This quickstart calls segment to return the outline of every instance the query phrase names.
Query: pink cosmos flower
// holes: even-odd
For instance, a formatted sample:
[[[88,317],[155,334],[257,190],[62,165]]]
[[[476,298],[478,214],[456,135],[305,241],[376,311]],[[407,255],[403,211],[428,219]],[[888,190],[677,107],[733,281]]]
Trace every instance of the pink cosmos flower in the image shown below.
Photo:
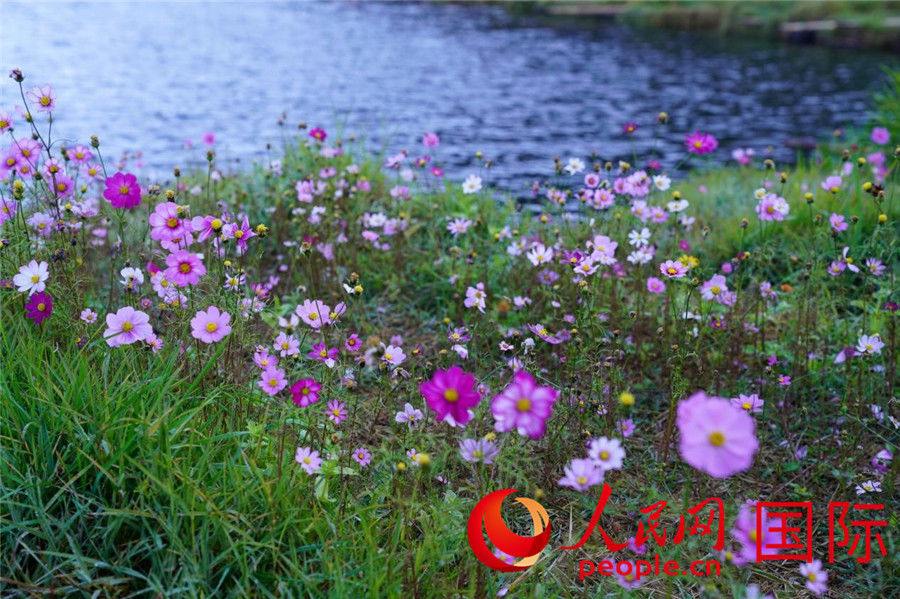
[[[431,132],[427,132],[423,135],[422,142],[423,146],[429,148],[438,146],[440,142],[439,136],[435,133]]]
[[[323,362],[329,367],[333,367],[340,351],[336,348],[327,348],[326,344],[324,342],[312,345],[312,351],[307,354],[307,357]]]
[[[447,370],[437,370],[431,380],[420,383],[420,390],[430,408],[437,413],[435,418],[439,421],[445,420],[452,425],[465,425],[472,417],[470,409],[475,407],[481,400],[480,394],[475,391],[475,378],[472,374],[466,373],[458,366],[453,366]]]
[[[277,337],[274,344],[274,347],[282,357],[295,355],[299,354],[299,340],[294,336],[281,332]]]
[[[463,305],[467,308],[477,307],[480,312],[484,313],[486,305],[486,295],[483,282],[478,282],[475,287],[469,286],[466,292],[466,298]]]
[[[523,370],[516,372],[511,383],[504,391],[493,398],[491,404],[491,411],[495,420],[495,430],[502,433],[516,428],[520,435],[527,435],[533,439],[541,438],[546,429],[546,422],[551,415],[553,406],[558,396],[558,391],[548,386],[539,386],[533,376]]]
[[[806,580],[805,585],[808,590],[818,597],[824,594],[827,588],[828,573],[822,568],[822,564],[820,560],[814,560],[810,563],[804,563],[799,566],[800,573]]]
[[[232,331],[230,324],[231,316],[229,313],[221,311],[215,306],[211,306],[205,311],[198,311],[195,316],[190,322],[192,329],[192,336],[201,341],[208,344],[220,341]]]
[[[826,178],[821,184],[822,189],[829,192],[834,193],[838,192],[842,184],[842,177],[833,175]]]
[[[266,370],[277,365],[279,362],[278,358],[269,354],[267,350],[263,347],[259,347],[255,353],[253,359],[254,363],[263,370]]]
[[[211,132],[207,132],[202,135],[201,141],[207,146],[213,146],[215,143],[215,134]]]
[[[50,112],[56,108],[56,97],[50,85],[36,86],[26,93],[28,100],[32,102],[36,109],[46,112]]]
[[[75,191],[75,185],[73,180],[64,173],[61,172],[54,175],[48,182],[53,184],[52,185],[54,192],[59,199],[63,199],[71,197]]]
[[[407,424],[409,428],[412,428],[425,418],[421,410],[414,408],[411,404],[407,402],[404,407],[404,410],[396,413],[395,418],[395,422]]]
[[[382,357],[382,359],[390,365],[397,366],[405,360],[406,356],[401,347],[392,345],[388,345],[384,350]]]
[[[26,315],[37,324],[41,324],[41,322],[50,316],[52,312],[53,305],[51,296],[42,291],[33,294],[25,304]]]
[[[759,398],[757,394],[753,394],[749,395],[739,394],[739,397],[730,399],[732,405],[750,413],[761,413],[765,401]]]
[[[97,320],[97,313],[89,308],[85,308],[80,314],[80,319],[84,322],[88,324],[94,324]]]
[[[103,334],[109,347],[117,347],[145,340],[149,335],[153,334],[152,327],[149,323],[149,315],[130,306],[121,307],[116,313],[109,313],[106,317],[107,328]]]
[[[589,447],[588,455],[604,473],[609,470],[618,469],[622,468],[625,452],[619,439],[615,438],[600,437],[599,439],[594,439],[590,442]]]
[[[107,178],[105,182],[106,188],[103,193],[104,198],[106,198],[114,208],[129,209],[136,208],[141,202],[141,190],[135,175],[118,172],[111,177]]]
[[[225,228],[224,239],[234,239],[236,243],[238,255],[243,255],[247,250],[247,240],[257,235],[249,225],[248,217],[245,216],[240,224],[236,223],[232,223]]]
[[[330,308],[323,302],[319,300],[310,300],[306,299],[303,304],[297,306],[295,312],[303,321],[314,329],[320,329],[323,325],[328,324]]]
[[[589,459],[573,459],[564,469],[565,476],[558,481],[558,485],[569,487],[581,492],[585,492],[592,486],[599,484],[603,481],[604,477],[603,473],[593,460]]]
[[[358,352],[361,347],[361,343],[358,334],[354,333],[346,338],[344,345],[347,351],[355,353]]]
[[[755,423],[752,417],[740,408],[736,408],[726,399],[708,396],[702,391],[679,403],[679,412],[680,452],[684,460],[693,467],[717,478],[725,478],[748,469],[752,465],[755,452],[758,448],[758,441],[755,435]]]
[[[782,221],[789,212],[789,205],[784,198],[779,197],[775,194],[771,193],[762,197],[755,208],[760,221]]]
[[[362,467],[368,466],[371,462],[372,455],[365,447],[359,447],[353,450],[352,455],[353,459]]]
[[[318,392],[322,389],[321,385],[311,378],[306,379],[302,379],[293,384],[290,389],[294,403],[301,407],[306,407],[318,401]]]
[[[178,209],[178,205],[173,202],[164,202],[157,205],[154,211],[149,217],[149,222],[151,226],[150,235],[151,239],[172,241],[179,239],[188,232],[185,221],[180,218]]]
[[[686,266],[679,261],[669,260],[664,262],[660,266],[660,270],[662,274],[669,278],[680,278],[684,277],[688,270]]]
[[[835,213],[832,213],[829,219],[830,224],[834,232],[841,232],[846,230],[849,228],[849,224],[845,220],[844,215]]]
[[[319,468],[321,465],[322,461],[318,451],[314,451],[309,447],[298,447],[295,456],[295,461],[300,464],[306,473],[310,475],[314,474]]]
[[[211,236],[217,236],[222,233],[225,222],[219,217],[212,215],[197,216],[191,219],[191,229],[198,234],[197,241],[201,243]]]
[[[340,424],[348,415],[345,404],[336,399],[333,399],[327,403],[326,409],[326,413],[329,420],[336,424]]]
[[[463,460],[468,462],[489,464],[493,463],[493,458],[499,454],[499,451],[494,443],[486,439],[474,439],[468,438],[460,441],[460,454]]]
[[[655,277],[648,277],[646,284],[649,292],[657,294],[665,292],[666,286],[664,282]]]
[[[202,256],[186,250],[179,250],[167,256],[166,263],[168,267],[165,272],[166,279],[173,282],[179,287],[183,287],[197,284],[202,276],[206,274],[206,269],[202,262]]]
[[[271,396],[275,395],[283,389],[287,384],[284,371],[273,366],[263,371],[257,384],[264,392]]]
[[[313,139],[319,142],[324,142],[327,137],[325,130],[320,127],[315,127],[309,131],[309,136]]]
[[[870,137],[871,141],[876,144],[883,145],[889,143],[890,139],[890,133],[887,128],[883,127],[875,127],[872,131]]]
[[[714,151],[718,146],[718,142],[712,135],[696,131],[691,135],[685,135],[685,144],[688,149],[688,153],[700,155],[708,154]]]

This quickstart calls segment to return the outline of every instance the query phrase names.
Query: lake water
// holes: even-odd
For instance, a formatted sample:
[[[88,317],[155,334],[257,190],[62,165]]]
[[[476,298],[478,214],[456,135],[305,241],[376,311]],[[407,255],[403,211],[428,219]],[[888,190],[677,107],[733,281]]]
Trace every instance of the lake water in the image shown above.
[[[871,91],[881,82],[880,65],[890,58],[880,54],[722,39],[694,34],[638,30],[605,24],[581,31],[536,25],[510,18],[502,8],[423,4],[275,2],[102,3],[18,2],[4,0],[0,6],[0,65],[23,68],[29,84],[52,83],[59,105],[53,130],[82,141],[96,132],[108,151],[143,150],[144,173],[159,175],[188,160],[183,143],[210,130],[217,135],[220,156],[250,160],[264,155],[265,142],[281,139],[276,120],[286,110],[291,132],[299,121],[364,135],[374,147],[419,152],[418,140],[424,131],[438,131],[443,142],[435,153],[451,177],[461,178],[476,166],[475,149],[497,161],[488,179],[518,193],[531,180],[551,173],[553,156],[598,154],[605,159],[628,158],[651,147],[654,114],[665,109],[673,118],[658,146],[662,161],[671,166],[683,156],[683,132],[698,128],[720,137],[723,159],[736,147],[773,148],[776,158],[789,159],[794,153],[783,145],[786,138],[827,134],[835,127],[864,123]],[[0,106],[7,109],[19,102],[13,83],[0,84]],[[620,132],[623,121],[636,120],[642,127],[631,141]]]

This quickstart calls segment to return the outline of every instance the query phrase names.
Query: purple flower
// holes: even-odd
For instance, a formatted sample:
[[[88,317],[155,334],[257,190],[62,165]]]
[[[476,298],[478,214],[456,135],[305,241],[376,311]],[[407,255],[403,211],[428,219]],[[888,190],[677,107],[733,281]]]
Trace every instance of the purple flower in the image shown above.
[[[495,430],[502,433],[516,428],[520,435],[527,435],[533,439],[539,438],[545,433],[547,419],[551,416],[553,405],[558,397],[558,391],[548,386],[539,386],[533,376],[523,370],[515,374],[511,383],[503,392],[493,398],[491,405],[491,410],[495,420]]]
[[[42,291],[32,294],[25,306],[27,317],[31,319],[37,324],[41,324],[41,322],[50,316],[52,312],[53,305],[51,296]]]
[[[460,455],[465,461],[472,462],[481,462],[487,464],[491,464],[494,457],[498,456],[499,451],[494,443],[485,439],[465,439],[460,442]]]
[[[103,193],[104,198],[106,198],[114,208],[132,209],[141,203],[141,190],[135,175],[118,172],[114,175],[106,179],[106,188]]]

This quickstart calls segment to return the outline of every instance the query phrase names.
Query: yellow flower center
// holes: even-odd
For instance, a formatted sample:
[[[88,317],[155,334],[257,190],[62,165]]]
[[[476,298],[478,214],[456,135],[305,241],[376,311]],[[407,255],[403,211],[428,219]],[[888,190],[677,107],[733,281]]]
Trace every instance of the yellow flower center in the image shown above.
[[[724,434],[718,431],[713,431],[709,436],[709,440],[712,445],[716,447],[721,447],[725,442],[725,438]]]
[[[584,476],[578,476],[576,480],[579,484],[583,484],[582,485],[587,483],[587,478]]]
[[[134,328],[134,325],[130,322],[127,321],[123,323],[121,328],[124,332],[128,332]]]
[[[34,283],[38,282],[40,279],[38,275],[32,275],[31,280]]]
[[[809,581],[814,582],[816,581],[816,576],[814,572],[809,572],[807,576],[807,577]]]
[[[130,192],[130,188],[126,185],[122,185],[119,189],[120,194],[123,195],[128,195]]]
[[[308,316],[309,319],[312,320],[317,320],[318,318],[318,314],[315,312],[310,312]]]
[[[304,387],[301,391],[302,396],[303,395],[307,395],[310,393],[310,389],[308,387]]]
[[[478,458],[482,458],[483,456],[483,451],[478,449],[477,449],[473,451],[473,457]]]
[[[526,412],[530,410],[532,404],[530,400],[526,398],[521,398],[516,404],[517,410],[520,412]]]
[[[290,349],[289,348],[289,343],[287,342],[283,342],[281,345],[284,350]]]
[[[714,286],[711,288],[711,292],[715,295],[718,295],[720,292],[720,287],[718,286]]]
[[[52,101],[50,97],[48,96],[42,96],[40,99],[40,104],[45,107],[50,106],[50,105]]]
[[[328,354],[326,350],[322,349],[319,353],[320,356],[324,358],[325,356],[326,358]]]
[[[757,534],[756,530],[751,530],[748,535],[748,536],[751,541],[755,543],[756,542],[758,537]]]
[[[182,273],[187,274],[191,272],[191,266],[189,263],[185,262],[179,265],[179,271]]]
[[[459,392],[455,389],[446,389],[443,395],[445,400],[452,403],[457,401],[459,398]]]
[[[244,236],[244,232],[240,229],[236,229],[234,232],[234,236],[236,239],[240,239]]]
[[[667,269],[667,273],[670,274],[675,274],[677,273],[677,269],[674,268],[674,267],[670,267]]]
[[[46,307],[46,304],[44,303],[39,303],[37,306],[38,311],[42,312],[45,311]]]
[[[269,381],[269,385],[273,387],[277,386],[277,379],[273,378],[272,377]]]
[[[604,460],[608,460],[610,457],[610,456],[609,452],[605,451],[604,451],[600,453],[600,459],[606,461]]]
[[[223,225],[222,221],[219,219],[213,219],[210,224],[212,229],[217,230],[221,229]]]
[[[217,324],[213,322],[209,322],[206,326],[206,330],[211,333],[216,331],[218,329],[218,325]]]
[[[166,225],[170,228],[175,228],[179,225],[179,221],[176,217],[172,217],[167,220]]]
[[[742,407],[746,410],[750,410],[752,406],[751,405],[749,402],[744,402],[742,405]]]

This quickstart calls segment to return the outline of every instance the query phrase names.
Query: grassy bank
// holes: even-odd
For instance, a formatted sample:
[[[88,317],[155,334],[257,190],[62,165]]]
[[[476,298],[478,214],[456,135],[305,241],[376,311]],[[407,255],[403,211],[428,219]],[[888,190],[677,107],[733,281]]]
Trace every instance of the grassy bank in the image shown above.
[[[38,91],[32,124],[15,118],[9,151],[21,156],[33,130],[37,152],[4,173],[0,306],[0,460],[1,591],[4,595],[422,597],[653,595],[745,598],[755,586],[782,596],[802,596],[813,581],[790,560],[743,563],[756,548],[738,514],[747,500],[813,501],[815,544],[833,597],[889,596],[898,591],[895,481],[898,474],[896,420],[898,227],[896,122],[879,121],[895,131],[889,143],[865,130],[823,147],[808,165],[768,165],[758,156],[744,167],[700,169],[681,182],[635,175],[641,166],[563,163],[538,191],[545,209],[535,215],[494,199],[486,159],[464,186],[439,176],[441,148],[432,137],[410,156],[376,157],[317,128],[273,151],[271,161],[240,174],[219,172],[215,147],[208,149],[208,170],[132,186],[103,159],[103,140],[63,150],[50,136]],[[466,520],[484,494],[507,487],[540,501],[550,514],[553,538],[535,565],[519,573],[497,573],[477,562],[466,541]],[[669,543],[647,551],[681,562],[720,560],[721,577],[647,577],[638,582],[597,577],[579,580],[579,560],[635,560],[632,548],[611,553],[596,533],[578,550],[560,550],[583,534],[602,489],[596,475],[614,489],[600,523],[617,542],[635,536],[641,509],[663,499]],[[827,503],[858,498],[871,502],[885,504],[892,527],[881,531],[888,554],[862,566],[846,554],[827,564]],[[708,400],[757,440],[712,469],[702,461],[725,442],[678,415],[688,397],[699,392],[740,401]],[[506,425],[498,398],[522,370],[557,397],[542,429],[523,435]],[[673,543],[679,513],[713,495],[725,501],[726,550],[716,552],[708,535]],[[455,365],[474,376],[475,391],[460,380],[438,397],[419,387]],[[588,441],[619,439],[624,463],[605,464],[600,451],[584,465]],[[531,534],[525,512],[506,504],[503,518],[520,534]],[[476,404],[451,427],[442,413],[465,395]],[[515,410],[528,415],[540,398],[518,389]],[[586,200],[581,220],[567,219],[565,205]],[[689,452],[681,443],[699,434],[706,448]],[[565,469],[589,467],[584,483]],[[33,160],[43,178],[22,177]],[[230,318],[205,320],[212,306]],[[896,90],[883,96],[882,107],[896,101]],[[46,263],[46,276],[28,264]]]
[[[583,1],[550,0],[543,2],[526,2],[505,4],[513,13],[583,23],[585,19],[617,20],[634,26],[695,31],[713,32],[723,35],[736,35],[802,43],[811,43],[841,47],[892,50],[900,49],[900,3],[875,1],[773,2],[749,1],[724,2],[704,2],[692,0],[681,0],[672,2],[616,1]]]

